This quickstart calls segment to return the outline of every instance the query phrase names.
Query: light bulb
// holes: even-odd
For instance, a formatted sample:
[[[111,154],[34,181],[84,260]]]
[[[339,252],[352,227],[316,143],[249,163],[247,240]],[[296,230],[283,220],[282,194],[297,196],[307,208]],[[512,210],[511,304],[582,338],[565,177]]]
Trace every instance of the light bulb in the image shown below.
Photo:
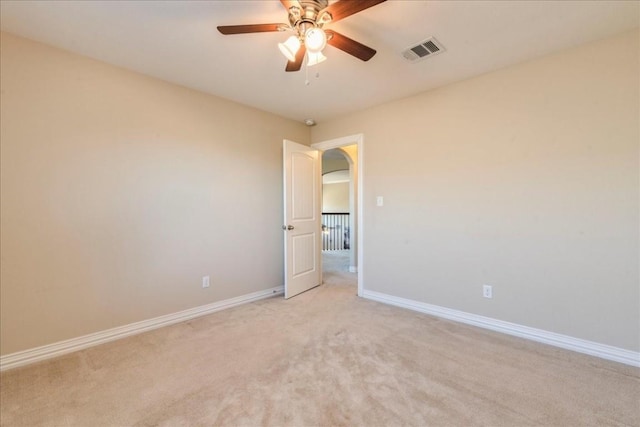
[[[327,38],[325,32],[321,29],[316,27],[312,27],[306,31],[305,36],[305,45],[308,51],[316,53],[322,51],[326,45]]]
[[[300,40],[295,36],[291,36],[283,43],[279,43],[278,46],[283,55],[290,61],[294,62],[296,58],[296,54],[300,47]]]

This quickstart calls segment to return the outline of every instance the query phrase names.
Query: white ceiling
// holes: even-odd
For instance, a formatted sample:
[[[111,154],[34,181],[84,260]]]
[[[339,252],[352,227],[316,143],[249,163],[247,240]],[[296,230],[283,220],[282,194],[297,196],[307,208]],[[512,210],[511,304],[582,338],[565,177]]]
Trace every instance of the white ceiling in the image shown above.
[[[22,1],[0,0],[0,26],[2,30],[56,46],[113,64],[297,120],[313,118],[318,122],[430,89],[553,52],[636,28],[640,25],[640,1],[453,1],[391,0],[327,26],[379,51],[369,62],[362,62],[330,46],[324,50],[328,61],[309,69],[310,85],[305,85],[305,68],[295,73],[284,73],[285,61],[276,44],[287,38],[287,33],[269,33],[223,36],[215,28],[219,25],[286,22],[287,14],[279,1],[148,1]],[[411,64],[401,56],[402,50],[433,35],[447,48],[445,53]]]

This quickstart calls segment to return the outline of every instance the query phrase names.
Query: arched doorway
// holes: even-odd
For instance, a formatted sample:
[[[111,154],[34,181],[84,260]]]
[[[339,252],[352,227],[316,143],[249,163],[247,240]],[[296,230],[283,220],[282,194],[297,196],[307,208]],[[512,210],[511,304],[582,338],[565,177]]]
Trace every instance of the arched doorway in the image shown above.
[[[356,219],[357,213],[356,206],[355,165],[357,161],[357,146],[353,145],[325,150],[322,155],[322,195],[322,237],[323,281],[328,284],[357,285],[357,258]]]
[[[350,163],[346,154],[339,147],[322,153],[322,245],[323,269],[324,275],[350,271],[352,258],[351,253],[351,237],[352,229],[350,218],[352,214],[350,200],[351,196],[350,185]]]
[[[357,273],[356,279],[358,296],[362,296],[364,291],[363,272],[362,268],[363,262],[363,235],[362,230],[363,226],[362,215],[362,189],[363,181],[362,177],[363,163],[364,135],[360,134],[357,134],[316,143],[310,145],[314,148],[324,152],[334,149],[338,149],[347,160],[349,167],[350,204],[349,227],[349,245],[350,249],[349,260],[348,273],[352,274]]]

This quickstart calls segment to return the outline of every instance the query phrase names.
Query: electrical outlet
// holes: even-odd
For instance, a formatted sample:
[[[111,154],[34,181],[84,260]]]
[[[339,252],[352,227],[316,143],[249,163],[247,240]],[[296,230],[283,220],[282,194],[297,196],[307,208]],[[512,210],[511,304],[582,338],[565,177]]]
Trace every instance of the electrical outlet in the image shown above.
[[[491,299],[492,297],[492,286],[490,285],[483,285],[483,297]]]
[[[206,288],[210,287],[210,276],[203,276],[202,279],[202,288]]]

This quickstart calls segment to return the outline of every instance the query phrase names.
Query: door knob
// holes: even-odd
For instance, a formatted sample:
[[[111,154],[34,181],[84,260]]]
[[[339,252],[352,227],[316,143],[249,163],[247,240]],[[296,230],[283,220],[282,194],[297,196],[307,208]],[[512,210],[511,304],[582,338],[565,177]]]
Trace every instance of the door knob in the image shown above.
[[[294,228],[294,226],[290,225],[287,226],[283,225],[282,228],[284,230],[293,230]]]

